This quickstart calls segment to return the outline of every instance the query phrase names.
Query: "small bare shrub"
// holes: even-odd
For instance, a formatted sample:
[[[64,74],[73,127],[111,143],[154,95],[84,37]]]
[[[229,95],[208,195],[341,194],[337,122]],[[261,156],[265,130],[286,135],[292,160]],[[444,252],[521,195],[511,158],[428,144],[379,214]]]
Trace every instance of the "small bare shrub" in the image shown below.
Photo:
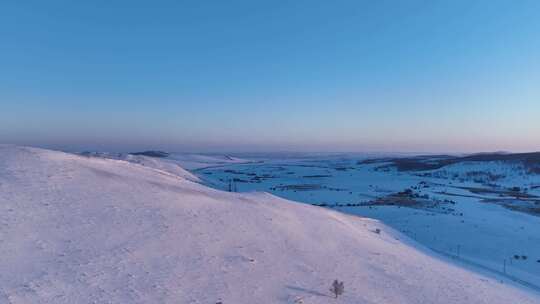
[[[339,282],[336,278],[332,284],[330,290],[334,295],[337,300],[338,296],[343,294],[344,292],[344,283],[343,281]]]

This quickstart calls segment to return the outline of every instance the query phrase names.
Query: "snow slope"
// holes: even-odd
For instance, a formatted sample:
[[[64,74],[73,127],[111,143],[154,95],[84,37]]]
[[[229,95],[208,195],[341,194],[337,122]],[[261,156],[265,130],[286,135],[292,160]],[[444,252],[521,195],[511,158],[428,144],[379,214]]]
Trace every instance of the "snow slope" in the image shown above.
[[[141,155],[135,155],[127,153],[118,153],[96,152],[91,152],[82,154],[82,155],[89,157],[97,157],[114,159],[119,160],[123,160],[134,163],[144,166],[164,171],[173,174],[191,181],[198,182],[202,182],[199,178],[183,168],[176,161],[166,158],[160,158],[152,157]]]
[[[265,193],[228,193],[211,189],[175,174],[120,160],[87,157],[39,149],[0,145],[0,303],[234,303],[330,303],[328,288],[334,278],[345,281],[345,294],[335,303],[540,303],[539,296],[455,266],[419,247],[402,235],[374,220],[352,216],[313,206],[293,203]]]
[[[519,186],[524,188],[534,186],[540,184],[540,174],[528,174],[528,169],[521,163],[494,161],[475,162],[469,161],[449,165],[437,170],[430,170],[422,172],[429,173],[438,178],[452,180],[456,182],[462,181],[469,184],[476,182],[478,184],[484,183],[485,184],[489,183],[508,188],[515,186]]]

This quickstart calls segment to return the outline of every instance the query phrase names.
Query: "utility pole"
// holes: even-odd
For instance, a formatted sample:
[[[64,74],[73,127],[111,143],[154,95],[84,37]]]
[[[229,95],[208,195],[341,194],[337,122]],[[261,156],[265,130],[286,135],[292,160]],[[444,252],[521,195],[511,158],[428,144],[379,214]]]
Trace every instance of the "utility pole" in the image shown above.
[[[228,184],[228,192],[237,192],[237,188],[236,183],[234,179],[229,179]]]

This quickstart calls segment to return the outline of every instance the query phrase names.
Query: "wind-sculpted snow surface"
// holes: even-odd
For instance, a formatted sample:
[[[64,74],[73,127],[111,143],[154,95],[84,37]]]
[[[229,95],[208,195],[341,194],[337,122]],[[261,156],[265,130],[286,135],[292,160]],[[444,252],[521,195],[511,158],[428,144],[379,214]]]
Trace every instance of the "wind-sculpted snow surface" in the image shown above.
[[[118,160],[88,157],[25,147],[0,146],[0,303],[221,303],[225,304],[260,303],[447,303],[540,303],[538,295],[459,268],[418,247],[400,234],[374,220],[346,215],[318,207],[294,203],[263,193],[237,194],[214,190],[165,171]],[[335,278],[344,281],[345,293],[335,301],[327,289]]]

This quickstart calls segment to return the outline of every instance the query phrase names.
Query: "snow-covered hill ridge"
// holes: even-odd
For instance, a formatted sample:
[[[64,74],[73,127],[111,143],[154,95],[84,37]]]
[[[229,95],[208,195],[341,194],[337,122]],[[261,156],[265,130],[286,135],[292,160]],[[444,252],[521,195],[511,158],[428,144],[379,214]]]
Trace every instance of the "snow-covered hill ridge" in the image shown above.
[[[124,161],[87,157],[39,149],[0,145],[0,303],[235,303],[456,303],[540,303],[537,295],[460,268],[437,258],[377,221],[346,215],[322,208],[290,202],[265,193],[228,193],[208,188],[178,175]],[[330,299],[328,289],[334,278],[345,281],[345,294],[338,300]]]
[[[80,154],[87,157],[96,157],[113,159],[126,161],[148,167],[156,169],[173,174],[191,181],[200,182],[199,178],[183,168],[176,162],[166,158],[161,158],[151,157],[143,155],[138,155],[126,153],[117,153],[95,152],[85,152]]]

